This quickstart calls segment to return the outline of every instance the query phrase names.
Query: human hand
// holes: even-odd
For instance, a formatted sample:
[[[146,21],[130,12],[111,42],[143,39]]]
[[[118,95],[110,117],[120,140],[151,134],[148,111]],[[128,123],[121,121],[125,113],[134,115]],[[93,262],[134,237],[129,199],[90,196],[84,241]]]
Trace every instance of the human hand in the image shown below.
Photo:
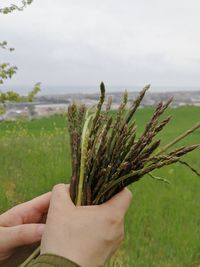
[[[44,229],[43,219],[47,213],[49,205],[51,193],[47,193],[28,202],[19,205],[15,207],[0,215],[0,261],[4,260],[10,257],[15,251],[20,246],[32,244],[41,240]]]
[[[58,255],[67,258],[83,267],[92,267],[103,266],[118,247],[124,236],[124,216],[131,202],[131,193],[126,189],[119,193],[106,203],[98,206],[80,206],[76,207],[71,200],[68,186],[60,184],[54,187],[52,194],[44,235],[43,234],[41,245],[41,254],[50,253]]]

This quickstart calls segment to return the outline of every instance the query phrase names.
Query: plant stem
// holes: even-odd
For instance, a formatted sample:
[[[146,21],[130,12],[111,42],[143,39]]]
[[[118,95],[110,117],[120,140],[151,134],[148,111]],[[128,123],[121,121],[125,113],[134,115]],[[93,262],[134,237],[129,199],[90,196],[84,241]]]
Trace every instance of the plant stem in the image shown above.
[[[86,122],[85,122],[82,134],[81,145],[81,158],[80,175],[78,187],[78,192],[76,205],[79,206],[81,205],[82,199],[82,195],[84,180],[85,167],[86,161],[87,152],[89,136],[89,129],[88,131],[90,121],[93,116],[93,114],[91,114],[86,120]]]
[[[189,135],[199,128],[200,128],[200,122],[198,123],[190,129],[185,132],[169,143],[162,148],[158,153],[159,154],[160,154],[167,151],[170,148],[183,139],[187,136]]]
[[[34,251],[19,267],[24,267],[28,265],[29,263],[40,255],[40,246],[35,250]]]
[[[170,184],[170,182],[168,180],[161,177],[155,176],[150,172],[149,171],[148,175],[155,180],[161,181],[165,183]]]

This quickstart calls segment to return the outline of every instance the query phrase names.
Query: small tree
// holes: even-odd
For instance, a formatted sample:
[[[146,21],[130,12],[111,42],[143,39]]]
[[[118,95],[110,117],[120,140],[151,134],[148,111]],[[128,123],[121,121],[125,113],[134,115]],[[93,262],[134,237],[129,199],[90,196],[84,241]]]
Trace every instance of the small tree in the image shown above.
[[[12,76],[16,73],[18,68],[15,66],[10,66],[10,64],[8,63],[4,63],[0,64],[0,84],[3,84],[6,79],[11,78],[12,78]],[[11,52],[12,52],[16,49],[12,48],[9,48],[6,41],[2,41],[4,42],[0,42],[0,48],[7,50]]]
[[[41,83],[36,83],[33,89],[31,90],[33,91],[30,91],[27,97],[27,101],[29,102],[33,102],[34,97],[41,91]]]
[[[5,103],[7,101],[11,101],[16,102],[20,101],[20,97],[21,98],[19,94],[13,91],[8,91],[4,93],[2,92],[0,92],[0,101],[1,103]]]
[[[10,90],[6,92],[2,92],[0,89],[0,103],[4,103],[7,101],[18,102],[23,101],[27,101],[32,102],[34,98],[41,89],[40,90],[41,83],[36,83],[33,89],[29,92],[27,97],[22,96],[16,92]],[[0,66],[0,85],[4,84],[5,80],[10,79],[11,79],[14,74],[16,74],[17,70],[18,70],[17,66],[12,66],[8,63],[1,63]],[[0,13],[4,14],[8,14],[14,11],[22,11],[29,5],[34,1],[32,0],[23,0],[20,5],[14,5],[12,4],[8,7],[0,8]],[[8,52],[12,52],[16,49],[8,47],[8,45],[7,41],[2,41],[4,42],[0,42],[0,48],[3,49],[10,51]]]
[[[15,102],[33,102],[34,97],[41,91],[40,85],[42,84],[40,83],[36,83],[33,88],[29,93],[27,97],[26,96],[22,96],[16,92],[15,91],[11,91],[3,92],[0,91],[0,103],[5,103],[6,101]]]

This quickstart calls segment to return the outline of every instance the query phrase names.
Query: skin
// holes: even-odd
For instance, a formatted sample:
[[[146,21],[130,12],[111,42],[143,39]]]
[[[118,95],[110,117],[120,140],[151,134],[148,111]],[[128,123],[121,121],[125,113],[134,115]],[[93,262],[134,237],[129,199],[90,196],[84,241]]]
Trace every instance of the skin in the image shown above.
[[[30,245],[35,243],[41,240],[44,230],[45,224],[43,224],[44,219],[48,211],[51,195],[51,193],[47,193],[28,202],[19,205],[15,207],[0,215],[0,261],[4,260],[12,256],[19,247]]]
[[[89,206],[75,207],[69,195],[69,186],[63,185],[55,186],[52,193],[45,194],[30,201],[17,206],[0,215],[0,266],[7,266],[9,267],[18,266],[30,253],[29,247],[33,249],[33,245],[42,240],[41,245],[41,254],[50,253],[62,256],[71,260],[77,263],[83,267],[90,267],[103,266],[118,247],[124,236],[124,217],[131,201],[131,194],[128,190],[124,190],[118,194],[105,204],[97,206]],[[48,211],[47,221],[45,219]]]
[[[52,253],[69,259],[83,267],[92,267],[103,266],[116,250],[124,237],[124,216],[131,202],[132,194],[126,189],[125,189],[110,200],[104,204],[97,206],[82,206],[76,207],[71,200],[69,192],[69,186],[63,185],[62,184],[54,187],[52,195],[45,229],[41,244],[41,254]]]

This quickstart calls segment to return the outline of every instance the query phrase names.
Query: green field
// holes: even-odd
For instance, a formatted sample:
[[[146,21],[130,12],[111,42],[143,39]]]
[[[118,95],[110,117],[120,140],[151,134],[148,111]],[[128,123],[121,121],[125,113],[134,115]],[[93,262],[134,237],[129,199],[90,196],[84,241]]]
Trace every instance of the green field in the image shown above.
[[[133,202],[126,218],[126,237],[123,245],[111,266],[152,267],[188,267],[200,266],[200,179],[183,166],[173,165],[153,173],[171,181],[170,185],[155,181],[148,177],[144,177],[141,181],[131,186],[133,194]],[[0,129],[0,211],[2,212],[15,204],[32,198],[51,189],[54,184],[69,181],[70,173],[70,163],[69,140],[67,129],[66,115],[37,120],[1,123]],[[200,120],[200,108],[190,107],[183,107],[175,109],[170,109],[166,112],[173,115],[173,119],[161,136],[163,145]],[[151,108],[139,109],[136,118],[139,127],[140,133],[152,112]],[[184,158],[194,166],[200,169],[200,148]],[[200,130],[185,139],[181,144],[189,144],[200,143]]]

